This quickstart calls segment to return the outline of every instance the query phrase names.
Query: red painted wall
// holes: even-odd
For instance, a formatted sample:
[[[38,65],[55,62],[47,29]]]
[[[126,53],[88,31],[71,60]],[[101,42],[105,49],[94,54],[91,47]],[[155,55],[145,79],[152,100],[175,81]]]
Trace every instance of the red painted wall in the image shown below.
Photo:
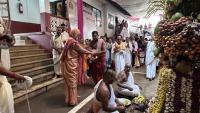
[[[13,34],[20,33],[24,33],[37,32],[41,32],[41,25],[39,24],[28,23],[16,21],[11,21],[11,33]]]

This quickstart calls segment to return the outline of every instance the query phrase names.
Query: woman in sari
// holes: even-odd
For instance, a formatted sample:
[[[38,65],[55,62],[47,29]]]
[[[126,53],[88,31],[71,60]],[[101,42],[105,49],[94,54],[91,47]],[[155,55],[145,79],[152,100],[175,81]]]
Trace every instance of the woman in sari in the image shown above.
[[[65,84],[65,96],[66,94],[65,102],[70,106],[74,106],[78,103],[77,96],[77,92],[78,78],[79,74],[80,74],[78,69],[82,67],[80,64],[79,66],[79,61],[80,55],[85,54],[97,55],[97,53],[91,52],[85,49],[79,44],[77,40],[80,36],[80,32],[78,29],[74,29],[70,32],[70,36],[68,40],[65,45],[64,49],[61,56],[61,67],[62,75],[64,76]],[[80,65],[81,67],[79,67]]]

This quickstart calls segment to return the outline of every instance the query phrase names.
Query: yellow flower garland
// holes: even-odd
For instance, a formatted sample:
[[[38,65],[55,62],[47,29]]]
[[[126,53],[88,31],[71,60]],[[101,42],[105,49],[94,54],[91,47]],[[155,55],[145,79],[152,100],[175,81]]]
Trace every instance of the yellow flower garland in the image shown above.
[[[121,42],[119,45],[116,41],[115,46],[115,47],[119,49],[119,50],[123,50],[127,47],[126,46],[124,42]]]
[[[155,100],[152,105],[151,105],[149,109],[150,111],[150,113],[160,113],[162,109],[164,106],[165,101],[166,97],[166,94],[169,88],[170,81],[171,81],[172,79],[173,81],[175,76],[173,71],[171,71],[173,70],[165,67],[164,67],[160,70],[159,75],[159,82],[158,86]]]

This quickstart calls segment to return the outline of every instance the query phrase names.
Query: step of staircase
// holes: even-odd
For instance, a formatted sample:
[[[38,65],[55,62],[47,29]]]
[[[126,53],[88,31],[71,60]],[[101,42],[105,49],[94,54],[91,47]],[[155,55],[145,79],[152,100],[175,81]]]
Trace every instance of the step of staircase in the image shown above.
[[[14,93],[15,104],[16,103],[20,102],[26,99],[26,95],[27,93],[29,98],[30,98],[37,95],[48,91],[49,89],[54,87],[62,83],[63,83],[63,78],[55,78],[57,79],[52,79],[45,82],[41,84],[34,85],[26,91],[27,90],[22,90]]]
[[[31,76],[31,77],[33,81],[33,85],[42,84],[47,81],[52,79],[53,77],[54,79],[54,71],[50,71],[52,72],[48,72],[33,76]],[[20,90],[18,87],[17,88],[15,83],[13,85],[12,83],[12,88],[14,92],[16,92]],[[16,81],[12,81],[14,82]]]
[[[14,46],[10,48],[10,51],[14,51],[25,50],[36,49],[40,49],[40,46],[36,44],[28,44],[26,45],[20,45]]]
[[[44,81],[45,81],[49,80],[53,78],[55,74],[54,71],[50,71],[52,72],[48,72],[35,76],[32,77],[33,81],[34,81],[33,84],[34,85],[41,83]]]
[[[16,71],[16,73],[20,74],[20,75],[33,77],[47,72],[51,72],[54,68],[53,66],[55,65],[51,64],[50,65],[42,66],[29,69],[20,71]],[[11,84],[14,84],[15,83],[15,79],[9,78],[8,79]]]
[[[28,38],[28,34],[27,36],[22,36],[20,35],[16,37],[16,41],[20,42],[15,46],[10,48],[11,62],[11,71],[13,71],[19,74],[24,76],[28,76],[32,78],[33,80],[33,84],[31,88],[28,88],[28,91],[29,97],[32,97],[44,92],[46,92],[49,88],[54,87],[62,83],[63,82],[63,78],[55,78],[54,75],[54,66],[52,57],[51,53],[46,53],[45,49],[43,49],[37,44],[33,44],[31,40]],[[17,103],[26,99],[26,91],[24,90],[22,90],[16,87],[16,80],[9,78],[9,82],[11,83],[13,89],[14,95],[15,103]]]
[[[45,52],[45,50],[43,49],[30,49],[26,50],[18,50],[10,51],[10,56],[13,57],[27,55],[40,54],[41,54]]]
[[[53,59],[51,58],[47,58],[49,59],[37,60],[29,62],[25,62],[11,65],[11,71],[15,71],[14,72],[23,70],[30,69],[36,67],[43,66],[51,64],[53,64]]]
[[[42,53],[40,54],[34,54],[21,56],[11,57],[11,63],[13,64],[17,64],[23,62],[29,62],[37,60],[41,60],[45,59],[50,58],[51,54],[49,53]]]

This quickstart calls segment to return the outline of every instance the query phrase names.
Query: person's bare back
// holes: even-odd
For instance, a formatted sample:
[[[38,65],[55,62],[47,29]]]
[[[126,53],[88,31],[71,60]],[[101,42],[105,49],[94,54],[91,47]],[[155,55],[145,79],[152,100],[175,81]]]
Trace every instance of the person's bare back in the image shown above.
[[[113,112],[117,111],[122,112],[125,110],[125,107],[120,105],[117,105],[116,101],[115,103],[116,98],[112,87],[112,82],[113,84],[116,80],[114,71],[109,70],[105,72],[104,77],[102,81],[99,82],[102,82],[97,84],[97,88],[95,93],[95,97],[98,102],[99,103],[100,103],[99,107],[101,107],[100,109],[107,112]],[[112,106],[111,103],[113,102],[116,104]]]

